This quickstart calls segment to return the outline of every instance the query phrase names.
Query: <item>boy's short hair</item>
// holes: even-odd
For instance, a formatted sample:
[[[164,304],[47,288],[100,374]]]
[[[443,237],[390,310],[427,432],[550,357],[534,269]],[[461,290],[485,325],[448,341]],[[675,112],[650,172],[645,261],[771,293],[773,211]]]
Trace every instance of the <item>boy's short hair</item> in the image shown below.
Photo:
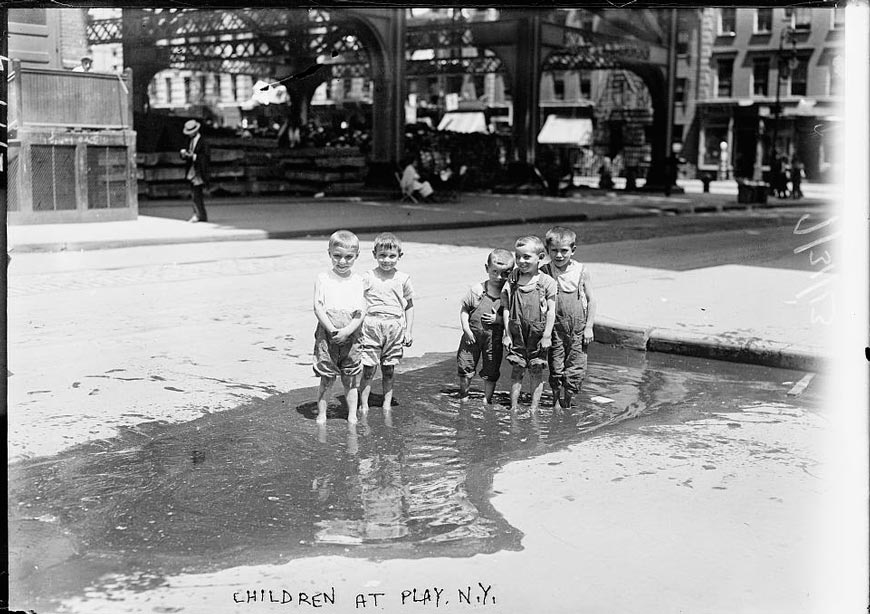
[[[560,226],[554,226],[547,231],[545,235],[545,244],[548,249],[553,243],[569,243],[572,247],[576,247],[576,233],[572,230],[568,228]]]
[[[403,253],[401,241],[392,233],[388,232],[384,232],[377,235],[374,240],[373,253],[376,254],[382,249],[396,249],[401,257]]]
[[[531,245],[538,253],[545,252],[545,247],[543,242],[539,237],[530,235],[531,236],[524,236],[517,239],[515,243],[515,248],[523,247],[527,245]]]
[[[355,249],[359,252],[359,239],[353,232],[346,230],[337,230],[329,237],[329,251],[336,247],[340,247],[348,249]]]
[[[491,251],[487,260],[487,267],[492,266],[494,260],[498,260],[500,265],[501,264],[507,268],[514,266],[514,257],[512,253],[505,249],[498,248]]]

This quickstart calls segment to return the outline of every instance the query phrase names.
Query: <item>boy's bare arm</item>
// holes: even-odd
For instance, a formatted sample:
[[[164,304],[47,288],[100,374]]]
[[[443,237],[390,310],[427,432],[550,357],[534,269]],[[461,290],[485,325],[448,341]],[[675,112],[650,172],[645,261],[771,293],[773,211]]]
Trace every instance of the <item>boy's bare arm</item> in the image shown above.
[[[316,318],[326,331],[330,334],[334,334],[337,330],[327,315],[325,307],[323,303],[322,291],[319,277],[315,284],[314,301],[313,305]]]
[[[503,345],[509,348],[512,344],[512,339],[510,334],[509,327],[505,324],[503,335]],[[505,322],[510,322],[510,311],[508,307],[503,307],[503,317]]]
[[[544,331],[542,332],[541,347],[544,348],[549,348],[552,343],[552,333],[555,322],[556,301],[554,297],[546,299],[547,307],[547,311]]]
[[[587,300],[587,316],[586,325],[584,331],[584,342],[587,344],[593,340],[593,328],[597,310],[597,300],[594,294],[588,269],[584,271],[585,275],[585,279],[584,288]]]
[[[470,343],[474,343],[475,341],[474,335],[470,327],[469,314],[467,306],[463,304],[460,310],[460,318],[461,328],[464,336],[466,340]]]
[[[406,329],[405,327],[404,344],[409,347],[413,341],[414,306],[413,300],[409,299],[405,309]]]

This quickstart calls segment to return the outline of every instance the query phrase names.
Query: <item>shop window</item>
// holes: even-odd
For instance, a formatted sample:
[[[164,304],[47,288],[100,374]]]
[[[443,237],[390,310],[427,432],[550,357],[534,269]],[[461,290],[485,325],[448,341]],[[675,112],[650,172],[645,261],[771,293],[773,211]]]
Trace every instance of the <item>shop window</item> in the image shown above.
[[[733,66],[734,60],[730,58],[721,58],[716,61],[717,68],[716,77],[716,96],[720,98],[732,97],[733,73]]]
[[[807,74],[808,62],[806,58],[802,59],[799,59],[795,67],[790,73],[789,88],[789,94],[793,96],[805,96],[807,93]]]
[[[772,18],[773,8],[760,8],[755,10],[755,16],[754,33],[770,33],[772,28]]]
[[[720,151],[721,153],[720,143],[727,141],[727,124],[715,124],[706,126],[705,125],[703,133],[704,138],[703,161],[703,165],[714,165],[718,166],[720,162]]]
[[[172,104],[172,80],[170,77],[166,77],[164,81],[165,86],[166,98],[166,104]]]
[[[758,96],[763,97],[768,95],[768,85],[770,66],[770,58],[756,58],[753,62],[753,75],[752,73],[753,83],[752,88],[753,96]]]
[[[7,19],[9,23],[14,23],[38,25],[47,25],[47,14],[45,8],[30,8],[26,9],[10,9],[7,14]]]
[[[722,36],[734,36],[736,32],[736,8],[721,8],[719,11],[719,29],[718,34]]]

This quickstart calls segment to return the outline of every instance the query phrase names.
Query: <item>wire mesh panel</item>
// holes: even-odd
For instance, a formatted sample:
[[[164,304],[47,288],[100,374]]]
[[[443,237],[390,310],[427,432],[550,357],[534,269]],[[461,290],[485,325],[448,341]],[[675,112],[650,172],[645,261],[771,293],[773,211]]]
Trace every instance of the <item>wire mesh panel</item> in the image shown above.
[[[19,157],[20,150],[19,147],[10,146],[8,150],[7,194],[8,196],[7,203],[8,211],[20,211],[20,204],[18,190]]]
[[[127,148],[114,146],[88,146],[87,153],[88,209],[123,208],[127,206]]]
[[[76,210],[75,177],[75,146],[41,145],[31,145],[33,211]]]

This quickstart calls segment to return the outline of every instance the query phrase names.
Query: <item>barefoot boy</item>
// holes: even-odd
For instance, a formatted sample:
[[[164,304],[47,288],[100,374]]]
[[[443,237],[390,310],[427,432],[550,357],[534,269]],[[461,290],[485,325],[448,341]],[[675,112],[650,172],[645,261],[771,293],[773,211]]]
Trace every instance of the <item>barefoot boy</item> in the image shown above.
[[[373,254],[378,264],[376,268],[366,272],[363,276],[367,315],[362,328],[363,364],[363,373],[360,385],[361,391],[361,410],[364,414],[369,408],[368,400],[371,388],[371,382],[378,364],[381,364],[383,393],[384,397],[382,406],[385,413],[385,419],[389,419],[393,393],[394,369],[403,355],[403,348],[412,344],[412,329],[414,316],[413,291],[409,275],[395,269],[403,253],[401,243],[393,233],[381,233],[374,240]]]
[[[478,362],[482,357],[481,377],[484,381],[485,399],[487,404],[491,404],[493,395],[499,376],[503,353],[502,341],[504,328],[501,313],[501,291],[514,265],[514,258],[506,249],[496,249],[489,254],[485,268],[488,275],[488,279],[471,287],[461,303],[460,320],[463,334],[457,354],[457,363],[460,386],[460,398],[466,398]]]
[[[573,397],[579,390],[587,372],[587,359],[586,348],[593,339],[593,327],[597,303],[593,293],[590,276],[587,268],[572,258],[576,248],[576,234],[570,229],[556,226],[548,230],[545,236],[545,244],[551,261],[541,267],[541,271],[553,278],[558,286],[555,323],[552,339],[552,346],[549,356],[549,381],[554,397],[554,408],[570,410]]]
[[[537,412],[543,388],[542,369],[547,363],[547,354],[550,347],[555,317],[556,283],[552,278],[539,272],[539,264],[544,255],[544,245],[540,238],[535,236],[526,236],[517,240],[515,246],[516,269],[503,288],[501,301],[504,312],[505,329],[503,340],[507,353],[507,360],[513,365],[511,388],[511,410],[516,411],[526,367],[530,372],[530,385],[532,389],[531,412]]]
[[[352,267],[359,255],[359,241],[355,234],[345,230],[338,230],[330,236],[328,252],[332,263],[332,270],[319,274],[315,282],[314,301],[314,310],[318,323],[315,333],[314,372],[321,377],[317,404],[318,408],[317,424],[326,424],[327,394],[336,379],[340,375],[345,391],[348,408],[348,423],[357,423],[358,387],[358,377],[362,370],[361,349],[359,330],[365,316],[366,305],[362,278],[352,272]]]

